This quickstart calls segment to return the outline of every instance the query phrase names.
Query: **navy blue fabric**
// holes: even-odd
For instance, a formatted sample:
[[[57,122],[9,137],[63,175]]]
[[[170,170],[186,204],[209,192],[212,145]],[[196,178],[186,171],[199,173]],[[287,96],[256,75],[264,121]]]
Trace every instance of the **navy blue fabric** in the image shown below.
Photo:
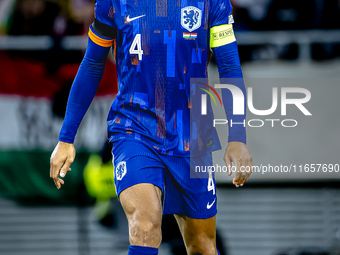
[[[246,118],[246,102],[247,102],[245,86],[238,53],[237,42],[235,42],[215,48],[213,49],[215,54],[221,84],[231,84],[236,86],[243,91],[244,99],[244,107],[245,111],[244,115],[233,115],[233,97],[231,92],[227,89],[222,89],[222,98],[228,121],[229,129],[229,133],[228,142],[236,141],[246,143],[246,127],[242,124],[234,124],[231,128],[231,121],[234,123],[243,123]]]
[[[158,249],[153,247],[139,246],[134,245],[130,245],[129,248],[128,255],[157,255],[158,253]]]
[[[69,97],[66,114],[61,131],[60,130],[59,140],[68,143],[73,143],[74,141],[77,130],[83,118],[95,95],[104,72],[105,64],[110,48],[108,47],[102,47],[96,44],[89,38],[85,55],[72,86]]]
[[[210,2],[211,6],[210,9],[210,13],[211,19],[209,20],[210,22],[210,28],[221,25],[230,23],[229,22],[229,16],[232,15],[232,6],[230,0],[211,0]]]
[[[135,134],[135,138],[146,141],[161,154],[171,154],[175,156],[192,157],[204,155],[221,148],[216,130],[210,130],[212,123],[205,121],[204,116],[197,120],[194,126],[190,124],[190,96],[194,90],[190,83],[191,78],[207,78],[207,52],[209,48],[209,27],[228,23],[232,8],[229,0],[193,0],[181,1],[181,7],[175,2],[168,2],[167,7],[158,8],[156,2],[151,4],[144,0],[138,1],[138,8],[133,0],[120,1],[116,0],[105,1],[97,0],[95,10],[96,20],[108,28],[117,29],[116,45],[117,69],[119,92],[111,107],[107,122],[109,135],[114,136],[118,139],[127,132]],[[78,128],[95,94],[104,71],[104,67],[109,47],[101,47],[89,40],[88,48],[72,87],[69,99],[66,115],[60,135],[58,140],[73,143]],[[238,56],[236,43],[214,48],[221,78],[233,78],[242,77]],[[185,8],[194,8],[200,20],[200,26],[191,31],[182,26],[183,12],[193,12]],[[236,125],[229,131],[229,141],[240,141],[245,143],[245,129],[240,125]],[[232,98],[226,89],[223,93],[224,104],[229,118],[237,122],[243,116],[232,116]],[[189,31],[195,34],[193,40],[187,40],[184,35]],[[244,85],[241,78],[238,86],[244,90]],[[210,104],[208,104],[208,113],[212,112]],[[114,34],[106,35],[114,39]],[[103,29],[107,32],[112,29]],[[127,21],[127,16],[131,21]]]
[[[116,25],[113,17],[114,13],[111,5],[111,1],[109,0],[95,0],[95,19],[102,23],[103,24],[108,25],[106,26],[116,27]],[[108,36],[110,39],[110,37],[115,38],[112,36]]]
[[[158,187],[162,190],[164,195],[163,214],[175,214],[182,213],[189,217],[199,219],[209,218],[215,216],[217,212],[217,205],[216,191],[208,189],[209,176],[208,172],[195,172],[196,166],[202,167],[213,165],[211,153],[201,157],[178,157],[160,154],[146,143],[132,138],[120,138],[122,139],[112,141],[113,149],[112,149],[114,169],[114,178],[117,196],[119,196],[122,191],[134,185],[142,183],[150,183]],[[214,174],[213,172],[210,181],[216,189]]]

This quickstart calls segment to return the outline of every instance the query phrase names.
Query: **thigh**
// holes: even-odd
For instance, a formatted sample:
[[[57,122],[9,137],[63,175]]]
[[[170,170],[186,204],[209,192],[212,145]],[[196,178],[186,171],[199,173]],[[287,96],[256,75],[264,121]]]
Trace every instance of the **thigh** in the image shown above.
[[[162,204],[161,200],[162,192],[160,188],[152,184],[144,183],[140,184],[137,184],[130,187],[121,192],[119,199],[121,203],[128,220],[131,220],[132,215],[137,215],[142,221],[144,217],[146,220],[150,220],[150,218],[161,221],[162,213]],[[135,213],[138,212],[138,215]]]
[[[162,205],[161,200],[162,190],[164,186],[164,165],[155,152],[147,145],[137,140],[126,139],[122,139],[111,143],[114,145],[112,150],[114,167],[114,178],[116,191],[125,213],[128,220],[129,228],[129,237],[131,245],[146,246],[157,248],[161,241],[161,227]]]
[[[161,241],[161,230],[162,208],[161,198],[162,192],[160,188],[152,184],[146,183],[134,185],[122,191],[119,197],[121,203],[128,220],[130,245],[146,246],[158,248]]]
[[[182,214],[175,214],[176,219],[184,241],[187,251],[189,255],[195,254],[212,255],[217,255],[216,246],[216,216],[210,218],[204,219],[197,219],[191,218]]]

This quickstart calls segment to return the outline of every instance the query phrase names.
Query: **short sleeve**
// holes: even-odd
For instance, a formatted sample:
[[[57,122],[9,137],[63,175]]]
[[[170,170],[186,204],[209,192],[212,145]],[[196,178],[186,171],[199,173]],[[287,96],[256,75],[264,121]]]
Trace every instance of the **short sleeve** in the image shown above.
[[[105,38],[112,39],[116,37],[117,29],[114,19],[114,9],[111,4],[111,1],[107,0],[96,0],[95,3],[95,20],[93,24],[92,25],[92,32],[93,32],[98,36]]]
[[[230,2],[230,0],[211,0],[210,17],[210,28],[221,25],[234,23],[233,17],[232,14],[232,6]]]

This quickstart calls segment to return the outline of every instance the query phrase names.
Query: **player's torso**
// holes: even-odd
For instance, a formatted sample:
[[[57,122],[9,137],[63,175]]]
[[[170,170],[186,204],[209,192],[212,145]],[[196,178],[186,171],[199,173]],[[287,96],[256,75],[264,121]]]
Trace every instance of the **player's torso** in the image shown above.
[[[163,0],[111,0],[113,17],[118,30],[118,36],[116,42],[116,53],[117,65],[120,69],[117,71],[121,74],[133,72],[136,74],[141,73],[146,79],[150,74],[154,77],[161,76],[165,78],[174,78],[182,84],[187,77],[201,77],[206,73],[206,69],[208,50],[208,4],[207,0],[200,1],[196,0],[175,0],[171,1]]]
[[[208,57],[210,50],[208,46],[209,12],[209,1],[187,0],[111,0],[112,7],[110,12],[117,27],[116,49],[115,53],[116,57],[117,73],[119,80],[119,92],[112,107],[114,117],[110,123],[109,132],[115,132],[119,130],[128,132],[132,131],[151,138],[158,143],[156,147],[167,151],[175,147],[180,151],[187,151],[190,138],[190,79],[206,77]]]

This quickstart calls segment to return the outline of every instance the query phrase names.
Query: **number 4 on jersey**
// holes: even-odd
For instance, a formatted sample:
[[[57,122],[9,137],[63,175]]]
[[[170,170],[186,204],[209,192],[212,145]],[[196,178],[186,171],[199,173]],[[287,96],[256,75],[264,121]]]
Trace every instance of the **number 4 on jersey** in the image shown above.
[[[139,61],[140,60],[142,60],[143,51],[141,47],[141,34],[136,34],[136,35],[133,41],[129,50],[129,53],[132,54],[138,54]]]

